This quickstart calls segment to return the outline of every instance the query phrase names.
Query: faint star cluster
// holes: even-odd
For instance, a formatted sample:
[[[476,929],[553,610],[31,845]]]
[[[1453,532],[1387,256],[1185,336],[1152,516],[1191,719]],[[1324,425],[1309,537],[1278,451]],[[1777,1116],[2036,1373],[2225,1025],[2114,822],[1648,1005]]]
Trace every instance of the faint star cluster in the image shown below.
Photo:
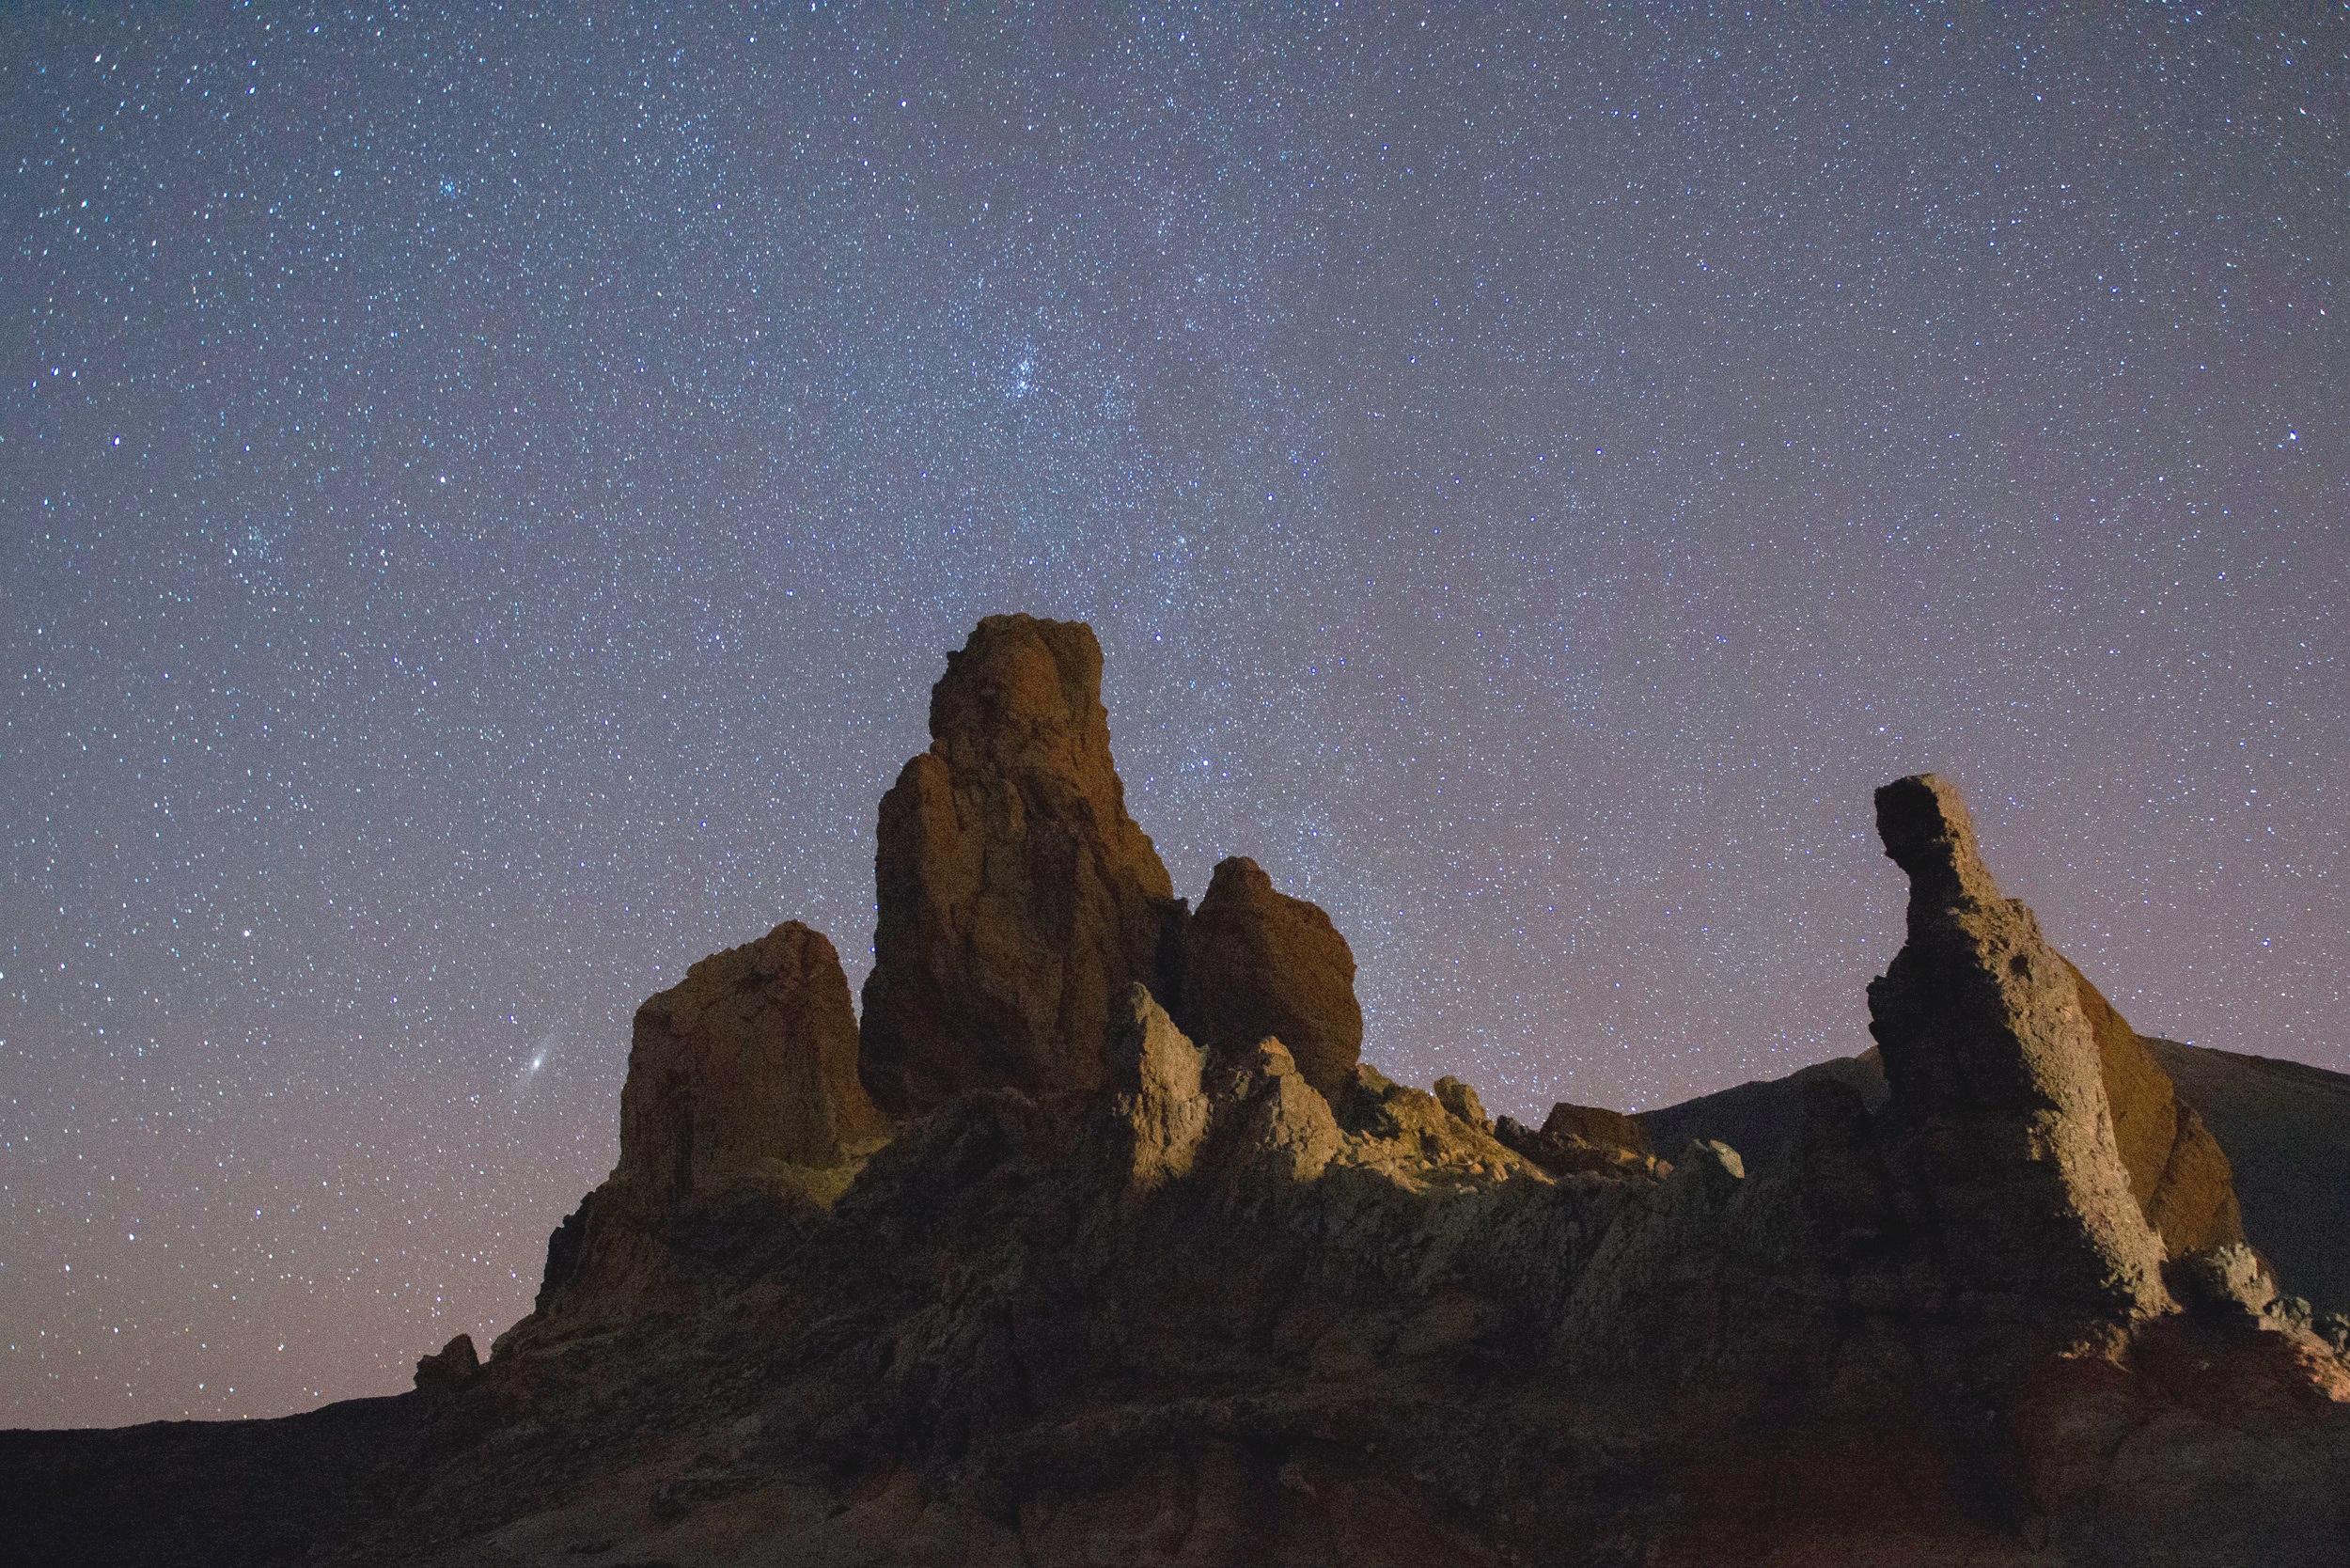
[[[1665,9],[1078,8],[921,16],[815,7],[13,9],[0,24],[0,1418],[26,1426],[270,1414],[403,1387],[415,1356],[527,1311],[551,1227],[612,1164],[631,1011],[700,956],[802,917],[869,964],[875,802],[924,735],[927,688],[981,614],[1017,608],[1095,624],[1128,801],[1188,896],[1233,852],[1329,909],[1357,952],[1371,1059],[1400,1078],[1467,1077],[1495,1110],[1656,1105],[1866,1046],[1863,987],[1899,944],[1902,886],[1873,842],[1871,789],[1923,766],[1958,776],[2004,883],[2144,1031],[2347,1069],[2350,478],[2342,294],[2350,238],[2350,21],[2341,8],[2027,15],[1959,8],[1768,19]]]

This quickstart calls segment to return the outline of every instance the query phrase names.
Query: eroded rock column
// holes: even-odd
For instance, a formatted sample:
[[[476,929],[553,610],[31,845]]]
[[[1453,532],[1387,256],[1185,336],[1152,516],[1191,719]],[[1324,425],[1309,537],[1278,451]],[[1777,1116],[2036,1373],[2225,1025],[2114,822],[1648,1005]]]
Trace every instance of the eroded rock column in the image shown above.
[[[1953,785],[1932,775],[1899,779],[1876,792],[1877,823],[1888,854],[1911,878],[1906,945],[1869,989],[1871,1015],[1901,1126],[1897,1157],[1916,1181],[1949,1262],[1969,1295],[2004,1297],[2033,1311],[2064,1303],[2102,1309],[2154,1310],[2169,1303],[2160,1278],[2163,1246],[2136,1200],[2117,1140],[2094,1027],[2083,1009],[2077,973],[2046,943],[2029,908],[2001,896],[1981,858],[1972,822]]]
[[[1100,695],[1103,655],[1089,626],[1010,615],[984,619],[932,693],[930,749],[909,760],[881,805],[876,858],[878,917],[874,968],[866,984],[861,1061],[867,1086],[887,1109],[919,1110],[973,1089],[1009,1086],[1037,1096],[1091,1092],[1102,1087],[1104,1033],[1135,981],[1163,988],[1162,954],[1171,955],[1181,911],[1152,843],[1127,813]]]

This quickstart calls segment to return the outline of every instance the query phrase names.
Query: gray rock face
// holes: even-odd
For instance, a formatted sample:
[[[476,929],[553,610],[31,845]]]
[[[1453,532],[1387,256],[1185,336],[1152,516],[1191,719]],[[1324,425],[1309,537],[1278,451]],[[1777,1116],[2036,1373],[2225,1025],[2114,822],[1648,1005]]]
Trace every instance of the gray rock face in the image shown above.
[[[1324,1098],[1339,1104],[1352,1091],[1362,1042],[1362,1015],[1354,989],[1355,966],[1349,946],[1324,911],[1309,902],[1281,894],[1253,859],[1232,856],[1215,867],[1208,891],[1184,930],[1182,1021],[1190,1033],[1213,1049],[1244,1050],[1267,1038],[1278,1038],[1303,1075]]]
[[[1210,1105],[1203,1086],[1204,1053],[1181,1032],[1144,985],[1131,986],[1126,1010],[1109,1043],[1107,1076],[1112,1095],[1111,1124],[1125,1136],[1120,1138],[1123,1178],[1135,1191],[1148,1193],[1190,1173],[1210,1122]]]
[[[1887,853],[1911,878],[1906,944],[1868,993],[1872,1027],[1904,1134],[1895,1158],[1923,1192],[1948,1256],[1963,1262],[1970,1294],[2149,1313],[2170,1305],[2160,1276],[2163,1247],[2136,1199],[2115,1136],[2095,1032],[2082,1008],[2076,972],[2044,942],[2035,917],[2023,903],[2002,897],[1982,861],[1972,823],[1954,787],[1929,774],[1898,780],[1876,792],[1877,821]]]
[[[1100,1090],[1104,1034],[1133,983],[1157,984],[1181,917],[1167,872],[1149,839],[1127,814],[1101,698],[1102,653],[1090,627],[1016,615],[984,619],[932,693],[930,749],[909,761],[881,805],[876,857],[878,914],[874,968],[866,984],[861,1061],[867,1085],[885,1109],[918,1111],[972,1090],[1010,1087],[1039,1098]]]

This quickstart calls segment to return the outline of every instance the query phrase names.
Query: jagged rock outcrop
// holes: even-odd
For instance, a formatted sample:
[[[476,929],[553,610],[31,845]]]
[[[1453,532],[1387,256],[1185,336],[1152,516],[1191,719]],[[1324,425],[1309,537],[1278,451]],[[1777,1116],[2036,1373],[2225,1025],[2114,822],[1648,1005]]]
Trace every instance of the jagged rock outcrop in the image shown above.
[[[1470,1125],[1490,1131],[1493,1123],[1476,1089],[1456,1076],[1439,1076],[1432,1088],[1436,1099],[1448,1111]]]
[[[1872,1021],[1901,1127],[1896,1161],[1931,1208],[1931,1223],[1970,1295],[2040,1303],[2049,1309],[2156,1311],[2170,1305],[2161,1278],[2162,1243],[2136,1200],[2115,1135],[2095,1030],[2082,1008],[2076,971],[2046,944],[2029,909],[2000,895],[1981,857],[1971,820],[1954,787],[1935,775],[1900,779],[1876,792],[1877,824],[1888,856],[1910,877],[1906,944],[1868,991]]]
[[[1110,1125],[1115,1128],[1121,1179],[1133,1191],[1147,1194],[1190,1173],[1210,1122],[1210,1107],[1204,1087],[1205,1053],[1183,1034],[1145,985],[1130,985],[1126,1005],[1106,1049],[1108,1084],[1112,1093]]]
[[[1555,1105],[1541,1129],[1532,1129],[1507,1116],[1495,1125],[1499,1140],[1555,1175],[1601,1170],[1661,1177],[1672,1168],[1655,1156],[1649,1136],[1637,1118],[1602,1107],[1582,1106],[1561,1102]]]
[[[857,1024],[844,971],[829,939],[800,922],[791,920],[753,942],[694,964],[682,981],[643,1002],[634,1018],[628,1074],[621,1095],[620,1152],[613,1175],[550,1235],[546,1273],[536,1308],[542,1315],[590,1303],[565,1301],[570,1286],[607,1306],[648,1285],[662,1271],[679,1215],[748,1187],[791,1201],[826,1203],[846,1186],[861,1161],[888,1137],[888,1122],[870,1101],[857,1073]]]
[[[1563,1102],[1554,1105],[1541,1130],[1555,1137],[1571,1137],[1590,1143],[1622,1148],[1638,1154],[1652,1154],[1655,1152],[1648,1134],[1637,1117],[1604,1107],[1584,1106]]]
[[[1879,796],[1888,850],[1912,877],[1908,944],[1870,995],[1890,1092],[1882,1106],[1833,1074],[1804,1081],[1799,1131],[1768,1165],[1700,1137],[1665,1165],[1623,1118],[1560,1105],[1540,1132],[1495,1121],[1465,1082],[1399,1086],[1318,1032],[1344,947],[1300,943],[1313,985],[1294,986],[1268,884],[1240,872],[1227,961],[1190,970],[1170,1017],[1170,910],[1123,839],[1083,628],[991,620],[933,702],[940,750],[910,766],[885,818],[893,1029],[863,1066],[913,1107],[889,1142],[842,1087],[846,989],[828,944],[799,927],[707,963],[640,1012],[617,1171],[551,1239],[541,1307],[476,1368],[464,1341],[418,1366],[419,1394],[273,1423],[0,1437],[0,1493],[37,1512],[0,1525],[22,1556],[393,1565],[637,1561],[1081,1565],[1253,1562],[1689,1567],[1725,1562],[2333,1568],[2350,1557],[2341,1497],[2350,1494],[2350,1327],[2283,1295],[2251,1249],[2222,1242],[2172,1264],[2192,1310],[2171,1311],[2113,1102],[2162,1192],[2188,1121],[2137,1120],[2159,1096],[2109,1079],[2082,986],[1982,869],[1962,805],[1938,780],[1905,779]],[[1177,1026],[1215,975],[1250,1007],[1292,1009],[1277,1027],[1254,1013],[1204,1040]]]
[[[825,935],[792,920],[753,942],[692,964],[682,982],[646,1000],[635,1015],[629,1070],[621,1099],[621,1149],[613,1180],[665,1206],[786,1167],[837,1168],[885,1138],[888,1125],[868,1098],[857,1074],[857,1021],[838,955]]]
[[[967,1090],[1007,1086],[1035,1096],[1092,1092],[1101,1087],[1104,1033],[1135,981],[1174,994],[1160,970],[1171,958],[1182,914],[1154,847],[1127,813],[1101,700],[1102,652],[1089,626],[1010,615],[984,619],[932,692],[930,749],[909,760],[882,803],[877,841],[875,965],[865,986],[861,1061],[866,1083],[886,1109],[918,1111]]]
[[[423,1391],[448,1391],[462,1388],[478,1374],[481,1365],[471,1335],[461,1333],[447,1341],[440,1351],[419,1358],[414,1375],[415,1388]]]
[[[1181,1019],[1188,1032],[1213,1049],[1245,1049],[1268,1037],[1278,1038],[1304,1076],[1326,1100],[1340,1101],[1351,1091],[1362,1044],[1362,1014],[1354,988],[1355,966],[1350,948],[1325,913],[1309,902],[1282,894],[1255,860],[1232,856],[1215,866],[1207,893],[1183,929]]]

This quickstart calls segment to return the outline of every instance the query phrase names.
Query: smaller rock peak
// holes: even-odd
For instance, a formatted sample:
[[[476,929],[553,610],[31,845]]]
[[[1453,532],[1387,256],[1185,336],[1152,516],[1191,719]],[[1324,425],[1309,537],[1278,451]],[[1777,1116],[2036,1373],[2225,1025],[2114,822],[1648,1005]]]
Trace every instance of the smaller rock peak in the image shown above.
[[[762,1171],[771,1162],[825,1168],[854,1157],[886,1136],[887,1126],[869,1100],[856,1075],[856,1022],[839,959],[827,937],[800,922],[790,920],[758,940],[693,964],[683,982],[647,1000],[637,1013],[622,1109],[621,1158],[615,1179],[668,1204]]]
[[[1220,889],[1227,898],[1267,898],[1277,894],[1270,876],[1251,856],[1234,855],[1218,862],[1213,870],[1207,897],[1215,897]]]
[[[422,1356],[416,1364],[414,1380],[415,1388],[430,1393],[444,1393],[462,1388],[479,1374],[482,1365],[470,1334],[461,1333],[453,1338],[437,1353]]]
[[[1311,902],[1278,892],[1268,874],[1251,858],[1233,855],[1215,866],[1207,893],[1183,933],[1183,1025],[1192,1036],[1212,1048],[1241,1051],[1271,1036],[1283,1043],[1304,1077],[1335,1105],[1342,1103],[1352,1088],[1363,1041],[1362,1014],[1353,987],[1356,969],[1350,948],[1326,913]]]
[[[1434,1096],[1447,1111],[1469,1125],[1483,1130],[1490,1130],[1492,1122],[1475,1088],[1456,1076],[1447,1075],[1438,1078],[1433,1086]]]

